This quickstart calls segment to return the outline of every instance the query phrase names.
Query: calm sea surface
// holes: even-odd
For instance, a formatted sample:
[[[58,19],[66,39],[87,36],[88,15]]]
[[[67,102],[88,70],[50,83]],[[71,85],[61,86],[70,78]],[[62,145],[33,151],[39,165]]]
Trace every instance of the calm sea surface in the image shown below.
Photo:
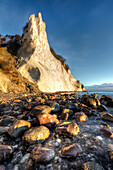
[[[107,95],[113,97],[113,91],[107,92],[109,91],[104,92],[100,91],[96,91],[94,92],[78,92],[77,95],[79,96],[80,94],[80,96],[84,94],[88,94],[86,93],[90,94],[97,93],[97,96],[100,97],[103,95]]]

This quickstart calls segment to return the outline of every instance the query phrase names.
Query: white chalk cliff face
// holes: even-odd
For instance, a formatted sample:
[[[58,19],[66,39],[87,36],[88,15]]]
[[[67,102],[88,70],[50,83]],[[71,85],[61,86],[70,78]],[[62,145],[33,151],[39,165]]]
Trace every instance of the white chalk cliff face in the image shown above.
[[[22,39],[22,46],[18,52],[18,55],[22,56],[23,60],[19,66],[18,69],[22,76],[26,78],[30,81],[36,83],[41,91],[44,92],[68,91],[81,91],[85,90],[83,86],[79,81],[75,80],[75,79],[71,74],[70,69],[65,69],[64,64],[60,63],[62,62],[56,58],[51,52],[50,47],[48,43],[46,31],[45,32],[46,27],[45,23],[42,21],[42,17],[40,12],[36,18],[34,14],[29,17],[29,21],[25,27],[24,26],[24,31]]]

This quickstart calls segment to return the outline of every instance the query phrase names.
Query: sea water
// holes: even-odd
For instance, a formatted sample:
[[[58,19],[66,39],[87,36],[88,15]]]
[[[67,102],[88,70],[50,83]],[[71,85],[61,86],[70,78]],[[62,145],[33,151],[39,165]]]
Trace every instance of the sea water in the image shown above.
[[[77,95],[80,96],[84,95],[85,94],[90,94],[88,95],[92,94],[97,93],[97,97],[99,97],[99,98],[103,95],[105,95],[113,97],[113,91],[96,91],[94,92],[77,92]]]

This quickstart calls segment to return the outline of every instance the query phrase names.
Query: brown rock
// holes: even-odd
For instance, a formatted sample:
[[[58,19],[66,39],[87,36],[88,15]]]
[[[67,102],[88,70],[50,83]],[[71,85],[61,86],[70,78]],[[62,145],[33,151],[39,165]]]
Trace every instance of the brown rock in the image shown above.
[[[60,134],[64,134],[77,135],[79,131],[79,128],[77,124],[72,122],[64,122],[60,124],[59,123],[56,129],[56,132]]]
[[[72,123],[69,124],[67,128],[67,132],[71,134],[72,135],[77,135],[79,131],[79,128],[77,124],[72,122]]]
[[[35,162],[43,163],[48,162],[53,159],[55,155],[55,151],[54,150],[42,147],[36,147],[32,150],[31,155],[32,159],[36,161]]]
[[[49,129],[48,128],[44,126],[39,126],[41,127],[36,127],[32,128],[25,132],[24,136],[21,138],[28,143],[32,144],[37,143],[40,141],[40,142],[43,141],[49,137],[50,133]]]
[[[34,107],[31,112],[31,115],[35,116],[39,114],[44,113],[49,114],[51,112],[52,108],[46,105],[39,105],[35,107]]]
[[[75,142],[74,144],[67,146],[61,149],[61,155],[67,157],[76,157],[77,155],[78,154],[82,152],[82,149],[80,145],[76,143]]]
[[[79,120],[80,121],[86,121],[87,115],[83,112],[76,112],[75,115],[75,119]]]
[[[84,163],[82,166],[82,170],[104,170],[102,166],[95,162],[89,162],[91,161]]]
[[[16,138],[20,136],[27,130],[31,127],[31,123],[28,122],[23,120],[19,120],[13,124],[8,130],[8,134],[12,137]]]
[[[59,120],[53,116],[47,113],[42,113],[44,114],[37,114],[36,119],[38,120],[36,121],[40,123],[40,125],[48,123],[53,123],[54,121],[57,125],[59,122]]]
[[[100,128],[102,129],[98,129],[98,131],[100,134],[110,138],[113,138],[113,133],[109,130],[104,129],[106,128]]]
[[[102,112],[100,115],[100,116],[103,120],[112,121],[113,121],[113,115],[107,112]]]
[[[11,146],[5,145],[0,145],[0,162],[7,160],[11,155],[13,152],[13,150]]]

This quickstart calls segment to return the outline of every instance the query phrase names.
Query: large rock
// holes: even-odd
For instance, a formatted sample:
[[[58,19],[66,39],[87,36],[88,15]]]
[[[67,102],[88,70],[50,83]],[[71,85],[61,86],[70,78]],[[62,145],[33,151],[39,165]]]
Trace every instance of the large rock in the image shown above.
[[[77,135],[79,131],[79,127],[76,123],[72,122],[65,122],[58,124],[58,125],[56,129],[56,132],[60,134],[64,134],[64,135],[68,134],[73,135]]]
[[[31,156],[33,159],[34,160],[36,161],[34,162],[44,163],[48,162],[53,159],[55,155],[55,151],[54,150],[42,147],[35,147],[32,151]]]
[[[98,163],[89,161],[89,162],[84,163],[82,166],[82,170],[104,170],[104,168],[100,165]]]
[[[49,129],[48,128],[44,126],[39,126],[41,127],[36,127],[32,128],[25,132],[24,136],[21,138],[26,142],[32,144],[40,142],[42,142],[49,137],[50,133]]]
[[[52,108],[47,105],[37,105],[39,106],[34,107],[31,112],[31,115],[34,116],[44,113],[50,114],[49,113],[51,112]]]
[[[46,24],[42,21],[42,17],[40,12],[36,18],[34,14],[29,17],[29,21],[26,26],[25,26],[23,31],[24,31],[22,39],[22,47],[18,50],[18,55],[23,57],[23,59],[19,66],[19,69],[18,69],[22,76],[26,78],[32,82],[37,84],[40,90],[44,92],[68,91],[81,91],[85,90],[83,85],[73,77],[68,66],[65,63],[65,59],[62,57],[56,54],[53,49],[50,49],[47,38],[47,35],[45,30],[46,28]]]
[[[28,122],[23,120],[19,120],[13,124],[8,130],[8,134],[12,137],[16,138],[20,136],[27,130],[31,127],[31,123]]]
[[[7,160],[11,155],[13,152],[13,150],[11,146],[5,145],[0,145],[0,162]]]
[[[76,157],[77,155],[78,154],[82,152],[82,149],[80,145],[76,143],[73,144],[68,146],[67,146],[61,149],[61,155],[65,157]]]
[[[59,120],[52,115],[45,113],[41,114],[39,114],[35,117],[37,118],[37,123],[40,123],[40,125],[50,123],[54,123],[58,124],[59,122]]]
[[[100,112],[100,117],[104,120],[110,121],[113,122],[113,115],[107,112],[102,112],[101,114]]]

